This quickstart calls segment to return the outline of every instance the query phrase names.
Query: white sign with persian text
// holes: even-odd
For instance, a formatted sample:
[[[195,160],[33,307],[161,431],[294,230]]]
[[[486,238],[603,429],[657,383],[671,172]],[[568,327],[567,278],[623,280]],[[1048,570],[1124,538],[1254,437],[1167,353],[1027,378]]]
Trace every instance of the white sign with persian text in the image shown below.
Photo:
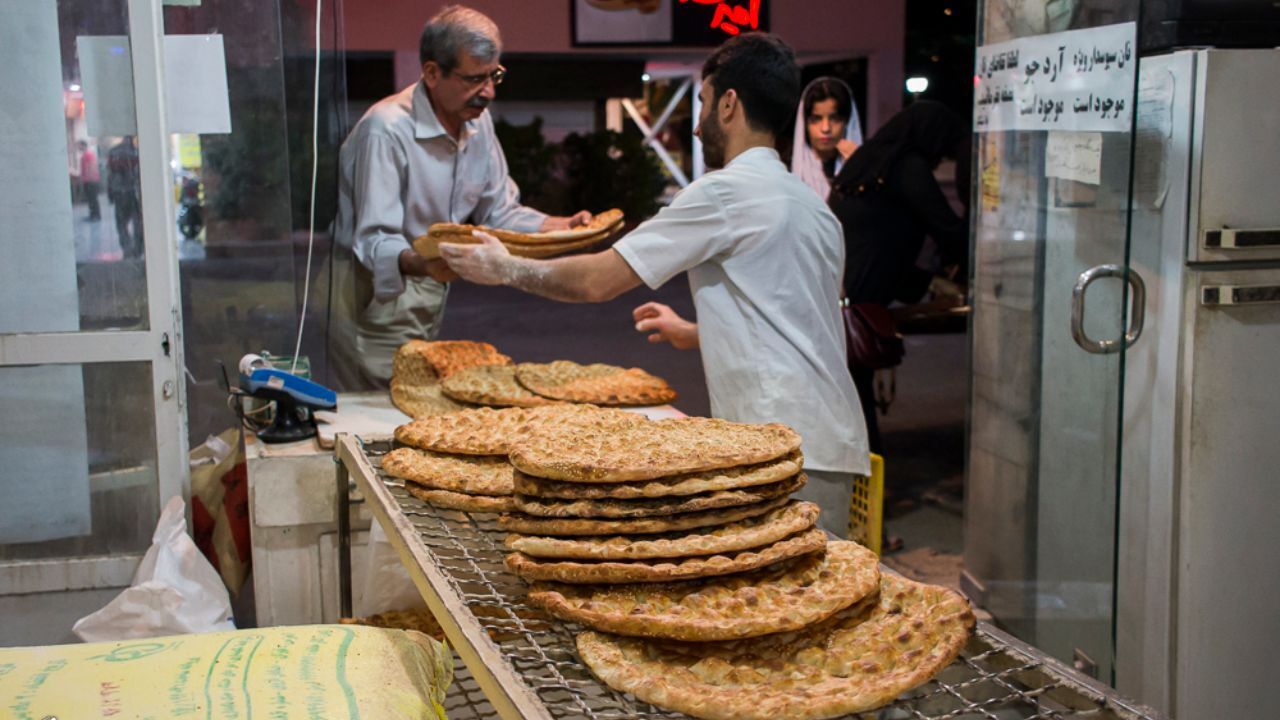
[[[1102,132],[1128,132],[1131,127],[1135,69],[1137,64],[1135,22],[1027,37],[1001,43],[979,47],[976,54],[974,128],[977,133],[1013,130],[1060,130]]]

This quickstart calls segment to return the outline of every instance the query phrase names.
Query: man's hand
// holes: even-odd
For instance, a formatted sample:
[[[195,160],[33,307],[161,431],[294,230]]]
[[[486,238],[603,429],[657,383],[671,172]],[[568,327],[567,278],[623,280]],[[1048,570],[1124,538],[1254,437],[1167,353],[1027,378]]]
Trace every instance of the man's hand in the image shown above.
[[[398,263],[401,274],[407,276],[429,276],[440,282],[450,282],[458,277],[442,259],[428,259],[411,249],[407,249],[402,251],[398,257]]]
[[[699,347],[698,329],[696,324],[683,319],[672,310],[669,306],[654,302],[650,302],[633,309],[633,318],[636,322],[635,329],[640,332],[652,332],[647,339],[652,343],[668,342],[678,349],[685,350]]]
[[[843,160],[847,161],[857,149],[858,145],[847,138],[843,138],[838,141],[836,148]]]
[[[439,247],[444,260],[449,268],[459,276],[474,283],[486,285],[509,284],[512,280],[515,260],[504,245],[495,237],[477,229],[472,235],[480,240],[480,244],[441,243]]]
[[[583,210],[569,217],[555,216],[550,216],[545,219],[538,231],[543,232],[572,229],[590,223],[594,216],[586,210]]]

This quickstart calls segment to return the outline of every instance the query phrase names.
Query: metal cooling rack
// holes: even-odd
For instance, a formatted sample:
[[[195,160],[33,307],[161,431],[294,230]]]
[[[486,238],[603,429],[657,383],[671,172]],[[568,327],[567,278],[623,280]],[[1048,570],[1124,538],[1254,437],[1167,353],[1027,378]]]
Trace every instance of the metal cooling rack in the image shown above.
[[[450,718],[585,718],[611,720],[686,717],[641,702],[628,694],[615,691],[595,679],[578,656],[572,639],[583,627],[555,619],[527,603],[527,584],[504,569],[504,532],[497,527],[494,515],[437,509],[407,494],[401,481],[382,474],[377,462],[389,445],[363,447],[356,437],[340,436],[336,450],[339,489],[347,490],[350,479],[384,529],[461,659],[446,707]],[[1119,697],[1113,690],[1086,677],[986,623],[981,623],[959,658],[930,681],[877,711],[850,717],[867,720],[1168,720],[1157,712]]]

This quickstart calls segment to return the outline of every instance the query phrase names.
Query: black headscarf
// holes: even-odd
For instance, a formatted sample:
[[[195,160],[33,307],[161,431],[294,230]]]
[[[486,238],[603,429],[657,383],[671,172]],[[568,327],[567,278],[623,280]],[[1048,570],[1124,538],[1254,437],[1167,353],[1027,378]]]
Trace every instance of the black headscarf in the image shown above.
[[[883,180],[902,156],[912,152],[919,154],[932,166],[936,166],[944,156],[955,152],[969,133],[966,123],[955,113],[941,103],[925,100],[918,100],[899,112],[854,152],[835,179],[836,188],[847,195],[866,192],[883,186]]]

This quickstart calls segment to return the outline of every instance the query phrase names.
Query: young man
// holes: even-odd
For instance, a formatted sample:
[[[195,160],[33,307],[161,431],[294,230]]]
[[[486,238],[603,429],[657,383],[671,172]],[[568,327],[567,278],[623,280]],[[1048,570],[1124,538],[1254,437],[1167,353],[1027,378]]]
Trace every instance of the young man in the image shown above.
[[[865,429],[847,366],[838,303],[844,256],[842,229],[823,201],[781,163],[775,144],[790,131],[799,94],[799,71],[790,47],[770,34],[750,33],[733,38],[711,55],[702,69],[702,110],[697,130],[708,167],[724,167],[690,184],[670,205],[605,252],[542,261],[511,257],[497,240],[480,232],[481,245],[441,245],[444,258],[460,277],[482,284],[506,284],[546,297],[572,302],[604,302],[642,283],[655,288],[687,270],[700,322],[696,325],[677,317],[667,306],[651,303],[636,309],[637,329],[681,348],[700,347],[714,415],[738,422],[784,422],[802,433],[808,485],[798,494],[822,506],[821,527],[839,536],[846,536],[853,474],[870,472]]]
[[[570,218],[552,217],[521,204],[487,110],[506,71],[500,64],[501,40],[497,26],[484,14],[459,6],[448,6],[425,23],[420,42],[421,80],[374,105],[354,128],[340,150],[339,207],[334,229],[337,241],[355,255],[350,272],[339,273],[340,286],[334,295],[344,307],[336,314],[331,360],[337,383],[346,390],[384,388],[390,379],[392,354],[409,339],[435,337],[452,275],[442,261],[428,261],[411,249],[411,242],[436,222],[476,223],[528,232],[569,228],[591,220],[585,210]]]

